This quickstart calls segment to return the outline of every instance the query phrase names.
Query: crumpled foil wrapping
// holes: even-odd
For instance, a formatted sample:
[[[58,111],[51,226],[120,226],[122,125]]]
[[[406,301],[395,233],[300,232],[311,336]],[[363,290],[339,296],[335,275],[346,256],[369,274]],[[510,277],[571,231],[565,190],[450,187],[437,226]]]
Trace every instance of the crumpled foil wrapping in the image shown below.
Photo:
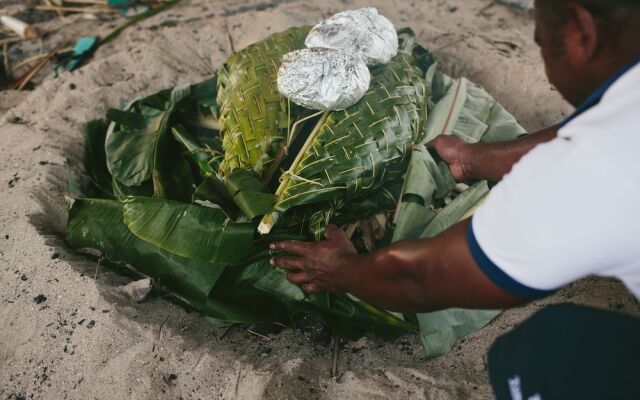
[[[278,72],[277,82],[280,93],[289,98],[292,102],[307,108],[321,110],[342,110],[354,104],[364,96],[370,84],[370,73],[363,59],[356,54],[348,50],[324,48],[308,48],[291,52],[285,55],[281,66]]]
[[[317,47],[350,49],[364,58],[367,65],[376,65],[388,63],[397,53],[398,45],[398,36],[393,24],[386,18],[378,13],[377,8],[369,7],[355,10],[351,10],[338,13],[326,20],[313,27],[307,37],[305,43],[306,47]]]

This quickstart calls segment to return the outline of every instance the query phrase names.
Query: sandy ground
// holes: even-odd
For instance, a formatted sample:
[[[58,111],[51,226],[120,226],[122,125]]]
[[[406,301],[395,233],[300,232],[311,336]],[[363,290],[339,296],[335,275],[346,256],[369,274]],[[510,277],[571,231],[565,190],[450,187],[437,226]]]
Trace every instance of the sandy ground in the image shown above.
[[[484,353],[495,338],[547,303],[567,301],[639,313],[638,305],[618,281],[589,279],[567,288],[549,299],[503,313],[487,327],[460,342],[447,356],[427,361],[416,337],[407,337],[388,343],[371,338],[344,345],[340,354],[338,378],[330,378],[331,347],[312,342],[301,332],[288,329],[265,340],[239,328],[213,328],[205,319],[156,295],[139,304],[127,298],[121,288],[131,280],[66,248],[62,234],[65,222],[63,198],[67,180],[82,173],[82,124],[126,100],[183,83],[200,81],[223,62],[231,50],[225,30],[229,29],[235,49],[292,25],[312,24],[336,11],[373,4],[399,27],[412,26],[420,42],[437,52],[444,70],[456,76],[467,76],[495,95],[531,131],[558,121],[570,110],[546,81],[534,40],[531,13],[484,0],[365,1],[355,0],[247,2],[186,0],[180,6],[126,31],[118,40],[100,49],[89,64],[73,73],[38,78],[36,89],[28,92],[1,92],[0,102],[0,236],[0,398],[85,399],[91,398],[198,399],[335,399],[480,399],[492,397],[484,365]],[[72,21],[53,19],[42,24],[58,32],[46,39],[50,42],[67,33],[106,33],[115,20]],[[34,299],[41,294],[47,298],[38,304]],[[7,10],[20,2],[6,2]]]

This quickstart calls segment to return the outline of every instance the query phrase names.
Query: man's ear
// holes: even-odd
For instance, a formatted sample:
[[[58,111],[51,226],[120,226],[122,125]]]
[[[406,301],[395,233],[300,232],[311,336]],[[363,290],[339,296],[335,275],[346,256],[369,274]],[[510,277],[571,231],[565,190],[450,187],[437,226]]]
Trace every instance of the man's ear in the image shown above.
[[[596,54],[600,38],[599,37],[597,22],[591,12],[581,5],[574,3],[567,4],[566,12],[567,18],[564,28],[565,46],[565,50],[569,63],[575,67],[580,67],[591,61]]]

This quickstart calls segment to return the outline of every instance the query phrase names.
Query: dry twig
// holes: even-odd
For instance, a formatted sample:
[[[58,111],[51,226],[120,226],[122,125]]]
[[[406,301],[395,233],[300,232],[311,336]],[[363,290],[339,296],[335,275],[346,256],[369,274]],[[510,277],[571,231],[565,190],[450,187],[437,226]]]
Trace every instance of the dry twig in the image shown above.
[[[117,13],[119,10],[107,7],[97,7],[95,6],[87,7],[60,6],[42,5],[40,6],[36,6],[35,9],[38,10],[54,11],[74,13],[86,13],[90,14],[97,13]]]
[[[9,89],[14,90],[14,89],[21,90],[30,82],[37,73],[43,69],[46,65],[60,50],[63,46],[59,46],[51,51],[36,64],[30,68],[22,75],[14,81],[13,85],[10,85]]]
[[[270,337],[263,335],[250,329],[246,329],[247,332],[251,334],[259,337],[265,340],[270,341],[271,339]]]
[[[340,341],[339,336],[334,334],[333,337],[334,346],[333,351],[333,355],[332,366],[331,375],[332,379],[337,377],[338,367],[338,363],[340,348]]]
[[[0,45],[5,45],[14,43],[26,40],[19,36],[15,36],[17,37],[11,37],[3,39],[0,40]]]

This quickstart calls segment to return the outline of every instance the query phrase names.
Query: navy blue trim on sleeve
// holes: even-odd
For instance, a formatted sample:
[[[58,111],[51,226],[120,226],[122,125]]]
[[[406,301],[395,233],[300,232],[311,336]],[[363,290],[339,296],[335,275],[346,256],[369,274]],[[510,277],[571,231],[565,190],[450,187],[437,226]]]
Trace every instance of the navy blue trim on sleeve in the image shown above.
[[[476,263],[489,279],[499,287],[504,290],[520,298],[528,300],[533,300],[545,297],[555,292],[557,290],[541,290],[528,287],[515,280],[506,273],[489,259],[480,246],[473,231],[472,223],[470,222],[467,233],[467,242],[472,255]]]

